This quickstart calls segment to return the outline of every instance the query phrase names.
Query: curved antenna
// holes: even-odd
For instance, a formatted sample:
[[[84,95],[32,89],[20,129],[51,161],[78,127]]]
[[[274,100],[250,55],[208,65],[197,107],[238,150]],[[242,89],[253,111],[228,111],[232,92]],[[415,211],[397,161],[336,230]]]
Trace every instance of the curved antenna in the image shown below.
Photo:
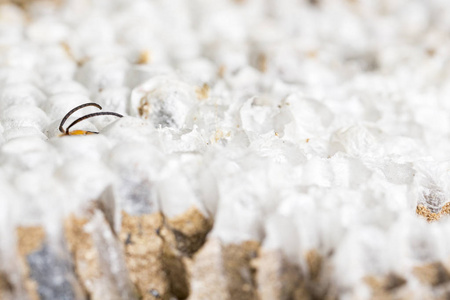
[[[63,126],[67,120],[72,114],[78,110],[88,106],[94,106],[100,109],[101,111],[102,107],[99,104],[95,103],[86,103],[81,105],[80,105],[69,111],[64,117],[61,122],[59,127],[59,131],[64,134],[68,132],[66,131],[68,130],[64,131]]]
[[[121,118],[123,115],[117,113],[111,112],[99,112],[95,113],[89,114],[79,118],[74,121],[68,126],[66,130],[66,134],[69,133],[69,129],[73,126],[82,121],[89,118],[97,116],[108,115],[116,116]]]

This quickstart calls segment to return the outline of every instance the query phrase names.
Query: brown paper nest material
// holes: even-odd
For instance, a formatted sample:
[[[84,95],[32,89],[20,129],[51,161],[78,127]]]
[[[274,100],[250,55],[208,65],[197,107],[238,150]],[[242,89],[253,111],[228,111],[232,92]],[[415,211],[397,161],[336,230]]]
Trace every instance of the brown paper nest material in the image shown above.
[[[419,280],[423,285],[435,287],[440,285],[445,284],[450,282],[450,275],[449,271],[446,266],[440,262],[435,262],[413,267],[413,273]]]
[[[14,288],[7,275],[6,273],[0,272],[0,299],[5,300],[15,299],[13,297]]]
[[[436,213],[432,213],[427,207],[422,204],[417,205],[416,209],[416,213],[421,216],[425,218],[430,222],[439,220],[442,217],[450,214],[450,202],[449,202],[444,205],[440,211]]]
[[[421,296],[427,295],[428,299],[449,299],[450,293],[448,286],[450,282],[450,274],[448,268],[441,262],[433,262],[416,266],[412,268],[412,274],[417,281],[422,285],[422,292]],[[417,292],[412,289],[408,284],[408,280],[400,274],[390,273],[384,276],[366,276],[363,281],[371,288],[372,294],[372,299],[376,300],[393,299],[417,299]]]
[[[86,213],[83,217],[72,215],[66,219],[64,229],[67,244],[71,254],[76,274],[79,280],[90,299],[94,300],[109,299],[137,299],[135,290],[129,279],[129,275],[125,266],[125,260],[122,254],[123,250],[119,243],[114,237],[112,231],[103,214],[97,210]],[[105,250],[114,257],[114,271],[110,262],[103,258],[105,255]],[[113,237],[108,240],[105,235]],[[116,272],[118,268],[121,272]]]
[[[62,0],[0,0],[0,5],[3,4],[13,4],[23,8],[27,10],[28,6],[32,5],[35,3],[48,3],[54,5],[62,5],[60,4],[64,1]]]
[[[39,278],[33,278],[32,274],[33,272],[30,258],[34,255],[42,255],[47,257],[35,258],[33,260],[52,260],[49,262],[45,262],[44,267],[55,268],[59,268],[58,272],[59,276],[64,276],[64,282],[70,286],[64,285],[62,293],[69,293],[78,299],[84,297],[83,293],[78,283],[75,279],[74,274],[71,274],[71,270],[63,266],[66,262],[62,256],[49,245],[44,228],[40,226],[30,226],[28,227],[18,227],[16,231],[17,237],[17,248],[19,256],[20,273],[21,273],[23,284],[29,299],[35,300],[41,299],[39,282]],[[37,274],[42,271],[36,270]],[[47,274],[42,275],[46,276]]]
[[[373,300],[392,299],[408,299],[409,296],[411,296],[409,291],[404,289],[403,288],[407,282],[406,279],[399,275],[394,273],[390,273],[385,276],[367,276],[363,279],[366,284],[371,288]]]
[[[203,215],[196,207],[191,207],[184,213],[173,218],[165,218],[165,225],[173,232],[175,239],[175,247],[185,255],[190,256],[199,250],[204,243],[207,235],[211,229],[213,224],[212,220]]]
[[[280,250],[261,250],[259,256],[253,263],[257,271],[256,278],[258,295],[260,300],[269,300],[273,299],[286,300],[305,300],[310,299],[309,294],[299,267],[289,262]]]
[[[194,256],[192,263],[190,264],[191,290],[190,300],[223,299],[223,300],[240,299],[244,300],[251,299],[257,299],[255,280],[255,270],[251,265],[251,260],[256,258],[259,247],[259,243],[255,241],[250,241],[239,244],[224,245],[217,239],[209,239],[203,247]]]
[[[20,257],[20,261],[21,271],[23,275],[23,279],[25,288],[31,300],[36,300],[40,299],[38,291],[38,286],[37,282],[33,280],[30,276],[30,269],[27,263],[27,256],[31,253],[41,248],[44,242],[45,238],[45,232],[43,228],[39,226],[32,227],[17,227],[17,236],[18,244],[17,246]]]
[[[99,264],[99,254],[96,250],[91,235],[85,231],[85,227],[89,220],[72,216],[65,222],[65,229],[66,239],[68,243],[69,249],[72,254],[76,273],[86,291],[92,299],[99,299],[96,291],[98,291],[98,281],[102,281],[102,275]]]
[[[24,6],[22,5],[27,5],[35,3],[43,2],[54,3],[61,3],[61,0],[0,0],[0,4],[7,3],[12,3],[14,4]]]
[[[188,281],[182,256],[171,246],[175,239],[167,229],[163,226],[164,220],[162,213],[157,213],[135,216],[128,215],[126,212],[122,212],[122,227],[119,235],[124,247],[126,261],[132,282],[135,284],[141,299],[170,299],[175,296],[178,299],[186,299],[189,293]]]
[[[322,256],[315,250],[308,251],[305,256],[307,267],[306,275],[302,273],[299,267],[286,259],[280,250],[269,250],[261,249],[258,241],[247,241],[237,244],[223,244],[219,239],[210,238],[201,249],[197,252],[189,263],[191,294],[189,300],[223,299],[228,300],[234,299],[253,300],[267,300],[271,299],[290,300],[337,299],[336,292],[327,285],[323,284],[322,276],[323,264]]]
[[[158,233],[162,226],[162,216],[160,213],[138,216],[129,216],[126,212],[122,212],[122,224],[121,231],[119,236],[124,246],[126,261],[132,282],[135,284],[139,294],[142,299],[157,299],[164,296],[170,292],[170,288],[162,261],[163,251],[163,241]]]
[[[338,299],[337,289],[331,281],[328,258],[322,255],[316,250],[307,251],[304,256],[306,270],[302,270],[296,265],[288,261],[281,251],[261,249],[258,241],[247,241],[237,244],[224,244],[219,239],[206,237],[212,226],[212,221],[203,215],[197,208],[193,207],[181,215],[170,219],[159,213],[140,215],[130,215],[122,211],[121,231],[116,236],[102,212],[98,209],[81,216],[71,216],[65,220],[64,235],[72,261],[75,276],[90,299],[186,299],[192,300],[211,299],[241,299],[245,300],[292,299],[298,300],[315,299]],[[30,277],[30,267],[27,262],[27,256],[39,250],[48,243],[44,229],[37,227],[17,227],[17,246],[24,286],[30,299],[39,299],[38,283]],[[382,276],[365,276],[364,281],[372,292],[372,299],[407,299],[415,294],[408,285],[408,279],[400,274],[390,273]],[[410,272],[417,282],[437,295],[448,295],[444,288],[450,284],[450,271],[441,261],[415,266]],[[124,287],[114,286],[119,280],[111,277],[113,272],[104,268],[107,263],[105,249],[113,250],[122,255],[113,256],[122,261],[124,268],[119,275],[131,284],[129,290],[134,291],[128,298],[119,293]],[[7,276],[0,275],[0,294],[4,300],[12,297],[12,287]],[[97,234],[110,235],[113,241],[100,246]],[[446,212],[446,205],[440,213]]]
[[[136,293],[134,298],[145,299],[186,299],[189,294],[189,282],[186,270],[186,260],[203,245],[205,238],[212,226],[212,221],[205,217],[195,208],[190,208],[182,215],[169,219],[165,218],[161,213],[138,215],[130,215],[122,210],[121,228],[117,238],[119,250],[122,252],[126,269],[125,274],[134,285]],[[73,258],[76,274],[91,299],[101,299],[105,297],[115,300],[114,295],[118,295],[118,291],[112,287],[109,291],[105,291],[105,287],[112,284],[104,281],[105,271],[101,266],[101,258],[104,253],[100,253],[93,236],[94,227],[92,223],[93,213],[86,212],[82,217],[70,216],[65,223],[65,234],[67,243]],[[102,224],[107,222],[105,217],[101,211],[95,210],[97,215],[101,215]],[[104,226],[103,231],[111,231],[111,226]],[[116,299],[124,299],[123,296]]]

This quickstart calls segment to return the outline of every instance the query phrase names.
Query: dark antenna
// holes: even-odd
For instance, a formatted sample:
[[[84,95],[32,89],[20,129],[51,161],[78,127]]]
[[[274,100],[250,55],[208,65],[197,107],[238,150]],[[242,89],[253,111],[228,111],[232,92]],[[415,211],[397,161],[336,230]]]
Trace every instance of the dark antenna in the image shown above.
[[[64,134],[67,134],[68,130],[67,128],[66,132],[63,128],[63,126],[67,120],[72,114],[78,110],[88,106],[94,106],[100,109],[101,111],[102,107],[99,104],[95,103],[87,103],[80,105],[69,111],[64,117],[61,122],[59,127],[59,131]],[[72,126],[71,124],[69,127]]]
[[[124,116],[123,115],[113,112],[99,112],[95,113],[89,114],[79,118],[74,121],[68,126],[66,130],[66,134],[69,133],[69,129],[73,126],[82,121],[92,117],[106,115],[110,115],[120,117],[120,118]]]

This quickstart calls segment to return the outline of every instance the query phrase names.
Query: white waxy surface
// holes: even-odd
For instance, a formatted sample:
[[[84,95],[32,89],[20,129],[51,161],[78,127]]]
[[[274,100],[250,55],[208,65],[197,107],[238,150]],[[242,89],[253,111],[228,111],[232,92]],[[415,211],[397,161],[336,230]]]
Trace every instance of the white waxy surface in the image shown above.
[[[2,124],[5,130],[9,129],[25,127],[33,127],[37,129],[42,131],[45,126],[47,126],[49,120],[47,116],[44,111],[39,108],[34,106],[20,105],[15,105],[9,107],[2,112],[1,119]]]
[[[7,253],[11,237],[2,238],[6,229],[21,224],[44,224],[49,232],[58,232],[62,215],[75,212],[102,196],[115,205],[115,230],[119,230],[120,210],[133,214],[161,211],[173,218],[193,206],[215,221],[211,235],[227,243],[257,240],[268,249],[281,249],[291,261],[306,269],[305,253],[313,249],[326,258],[329,275],[343,299],[369,299],[371,295],[363,279],[367,275],[403,274],[420,299],[431,293],[412,273],[413,266],[450,259],[450,248],[443,237],[448,236],[450,223],[448,216],[430,225],[414,211],[418,203],[437,213],[449,200],[450,114],[448,18],[450,7],[445,1],[370,0],[366,1],[305,1],[207,0],[163,2],[111,0],[107,1],[89,1],[35,2],[26,13],[12,4],[0,4],[0,234],[0,253]],[[100,116],[81,122],[71,129],[95,131],[98,135],[61,136],[58,127],[65,114],[75,107],[86,102],[97,102],[107,111],[123,114],[123,118]],[[93,106],[74,113],[67,121],[64,128],[80,116],[100,111]],[[12,267],[0,254],[0,262],[9,271]],[[3,209],[12,210],[6,219]]]
[[[12,83],[10,84],[5,84],[1,86],[0,95],[0,109],[3,111],[9,107],[15,105],[30,105],[35,106],[39,105],[44,102],[45,98],[46,98],[43,92],[38,89],[37,87],[32,84],[26,83]]]
[[[196,100],[194,89],[193,87],[177,79],[166,76],[155,76],[146,82],[136,87],[132,92],[130,98],[129,109],[130,115],[142,117],[151,121],[156,126],[181,128],[186,121],[186,117],[194,104]]]

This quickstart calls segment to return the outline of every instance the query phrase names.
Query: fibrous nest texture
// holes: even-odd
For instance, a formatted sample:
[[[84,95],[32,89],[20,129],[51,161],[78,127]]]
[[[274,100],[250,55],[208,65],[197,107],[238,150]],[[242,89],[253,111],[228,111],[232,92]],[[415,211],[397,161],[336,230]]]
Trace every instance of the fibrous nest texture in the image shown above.
[[[93,299],[185,299],[264,300],[283,299],[448,299],[450,295],[449,191],[450,123],[450,21],[450,4],[443,0],[213,0],[16,0],[0,2],[0,299]],[[71,114],[60,131],[60,123],[69,111],[84,103],[93,103]]]

